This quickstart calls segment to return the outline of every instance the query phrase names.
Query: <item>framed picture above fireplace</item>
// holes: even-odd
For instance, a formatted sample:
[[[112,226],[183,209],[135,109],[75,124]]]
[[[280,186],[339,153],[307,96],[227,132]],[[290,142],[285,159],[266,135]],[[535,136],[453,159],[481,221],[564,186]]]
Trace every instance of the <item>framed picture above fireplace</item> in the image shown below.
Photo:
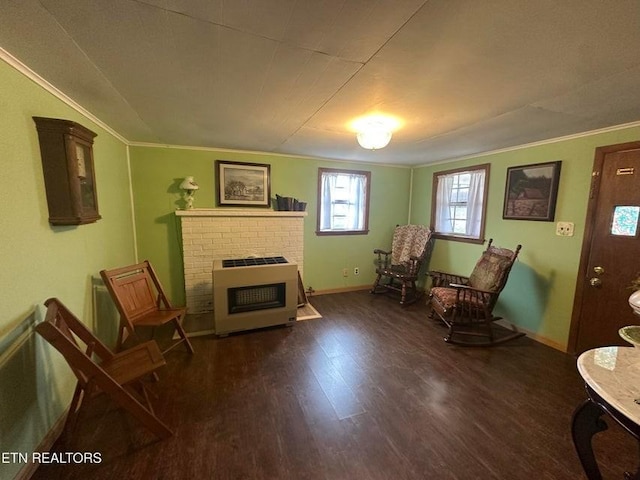
[[[215,165],[216,189],[216,198],[217,206],[270,207],[270,164],[261,164],[216,160]]]

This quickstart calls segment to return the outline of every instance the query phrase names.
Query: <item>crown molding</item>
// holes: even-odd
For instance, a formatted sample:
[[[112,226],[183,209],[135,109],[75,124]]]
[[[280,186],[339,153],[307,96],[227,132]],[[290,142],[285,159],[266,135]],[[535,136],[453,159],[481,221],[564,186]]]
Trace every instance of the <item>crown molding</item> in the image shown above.
[[[8,52],[4,48],[0,47],[0,58],[8,64],[48,92],[57,98],[80,114],[99,126],[103,129],[126,145],[129,145],[129,141],[109,126],[79,104],[74,100],[45,79],[15,57]]]
[[[635,121],[624,124],[592,130],[550,139],[500,149],[463,156],[425,164],[417,165],[413,168],[421,168],[428,167],[483,157],[491,155],[505,153],[535,147],[557,143],[565,141],[577,139],[594,135],[607,133],[635,127],[640,127],[640,121]]]

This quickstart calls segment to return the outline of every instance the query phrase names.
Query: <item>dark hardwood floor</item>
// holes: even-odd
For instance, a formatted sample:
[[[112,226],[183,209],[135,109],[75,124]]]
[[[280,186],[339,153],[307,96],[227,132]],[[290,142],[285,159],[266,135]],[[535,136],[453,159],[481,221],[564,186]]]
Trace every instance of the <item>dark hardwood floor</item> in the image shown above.
[[[571,413],[586,397],[572,357],[525,338],[493,348],[462,348],[443,343],[444,327],[427,318],[427,309],[421,302],[403,310],[392,298],[356,292],[314,297],[310,300],[324,318],[299,322],[293,328],[279,327],[221,338],[210,336],[193,338],[194,357],[178,349],[167,355],[168,366],[160,372],[160,381],[151,387],[157,394],[156,413],[175,431],[175,437],[159,442],[127,414],[107,402],[97,401],[87,405],[70,446],[55,445],[61,451],[101,452],[102,464],[41,465],[34,477],[38,479],[371,479],[584,479],[570,439]],[[605,479],[621,479],[624,471],[636,468],[637,448],[635,441],[614,425],[596,436],[594,444]]]

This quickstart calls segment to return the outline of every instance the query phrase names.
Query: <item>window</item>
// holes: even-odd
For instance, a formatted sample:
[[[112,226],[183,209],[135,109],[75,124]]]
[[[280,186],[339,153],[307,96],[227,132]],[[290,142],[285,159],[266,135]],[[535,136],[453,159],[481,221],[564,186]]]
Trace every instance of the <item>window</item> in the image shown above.
[[[484,243],[484,232],[489,171],[489,164],[485,164],[468,168],[437,172],[433,175],[433,186],[431,224],[436,237],[475,243]]]
[[[318,220],[316,234],[321,235],[360,234],[368,234],[368,221],[370,180],[371,174],[367,171],[344,170],[319,168],[318,173]]]
[[[640,217],[640,206],[615,206],[613,216],[610,234],[618,236],[636,236],[638,231],[638,221]]]

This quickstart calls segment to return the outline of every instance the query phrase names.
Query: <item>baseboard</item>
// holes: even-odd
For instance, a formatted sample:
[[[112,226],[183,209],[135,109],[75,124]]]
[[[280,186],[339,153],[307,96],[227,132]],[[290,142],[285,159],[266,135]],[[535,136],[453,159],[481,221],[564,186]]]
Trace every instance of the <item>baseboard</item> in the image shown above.
[[[359,285],[361,286],[342,287],[342,288],[314,291],[312,295],[316,296],[321,295],[352,292],[356,291],[369,290],[371,289],[371,285]]]
[[[526,336],[540,343],[560,351],[564,353],[567,353],[566,345],[563,345],[555,341],[519,326],[515,326],[518,330],[526,334]],[[499,320],[494,323],[509,329],[512,328],[512,324],[505,320]]]
[[[68,410],[65,410],[64,412],[55,423],[34,451],[39,452],[49,452],[58,438],[60,437],[64,428]],[[33,475],[39,466],[40,465],[29,460],[20,470],[13,480],[29,480]]]

